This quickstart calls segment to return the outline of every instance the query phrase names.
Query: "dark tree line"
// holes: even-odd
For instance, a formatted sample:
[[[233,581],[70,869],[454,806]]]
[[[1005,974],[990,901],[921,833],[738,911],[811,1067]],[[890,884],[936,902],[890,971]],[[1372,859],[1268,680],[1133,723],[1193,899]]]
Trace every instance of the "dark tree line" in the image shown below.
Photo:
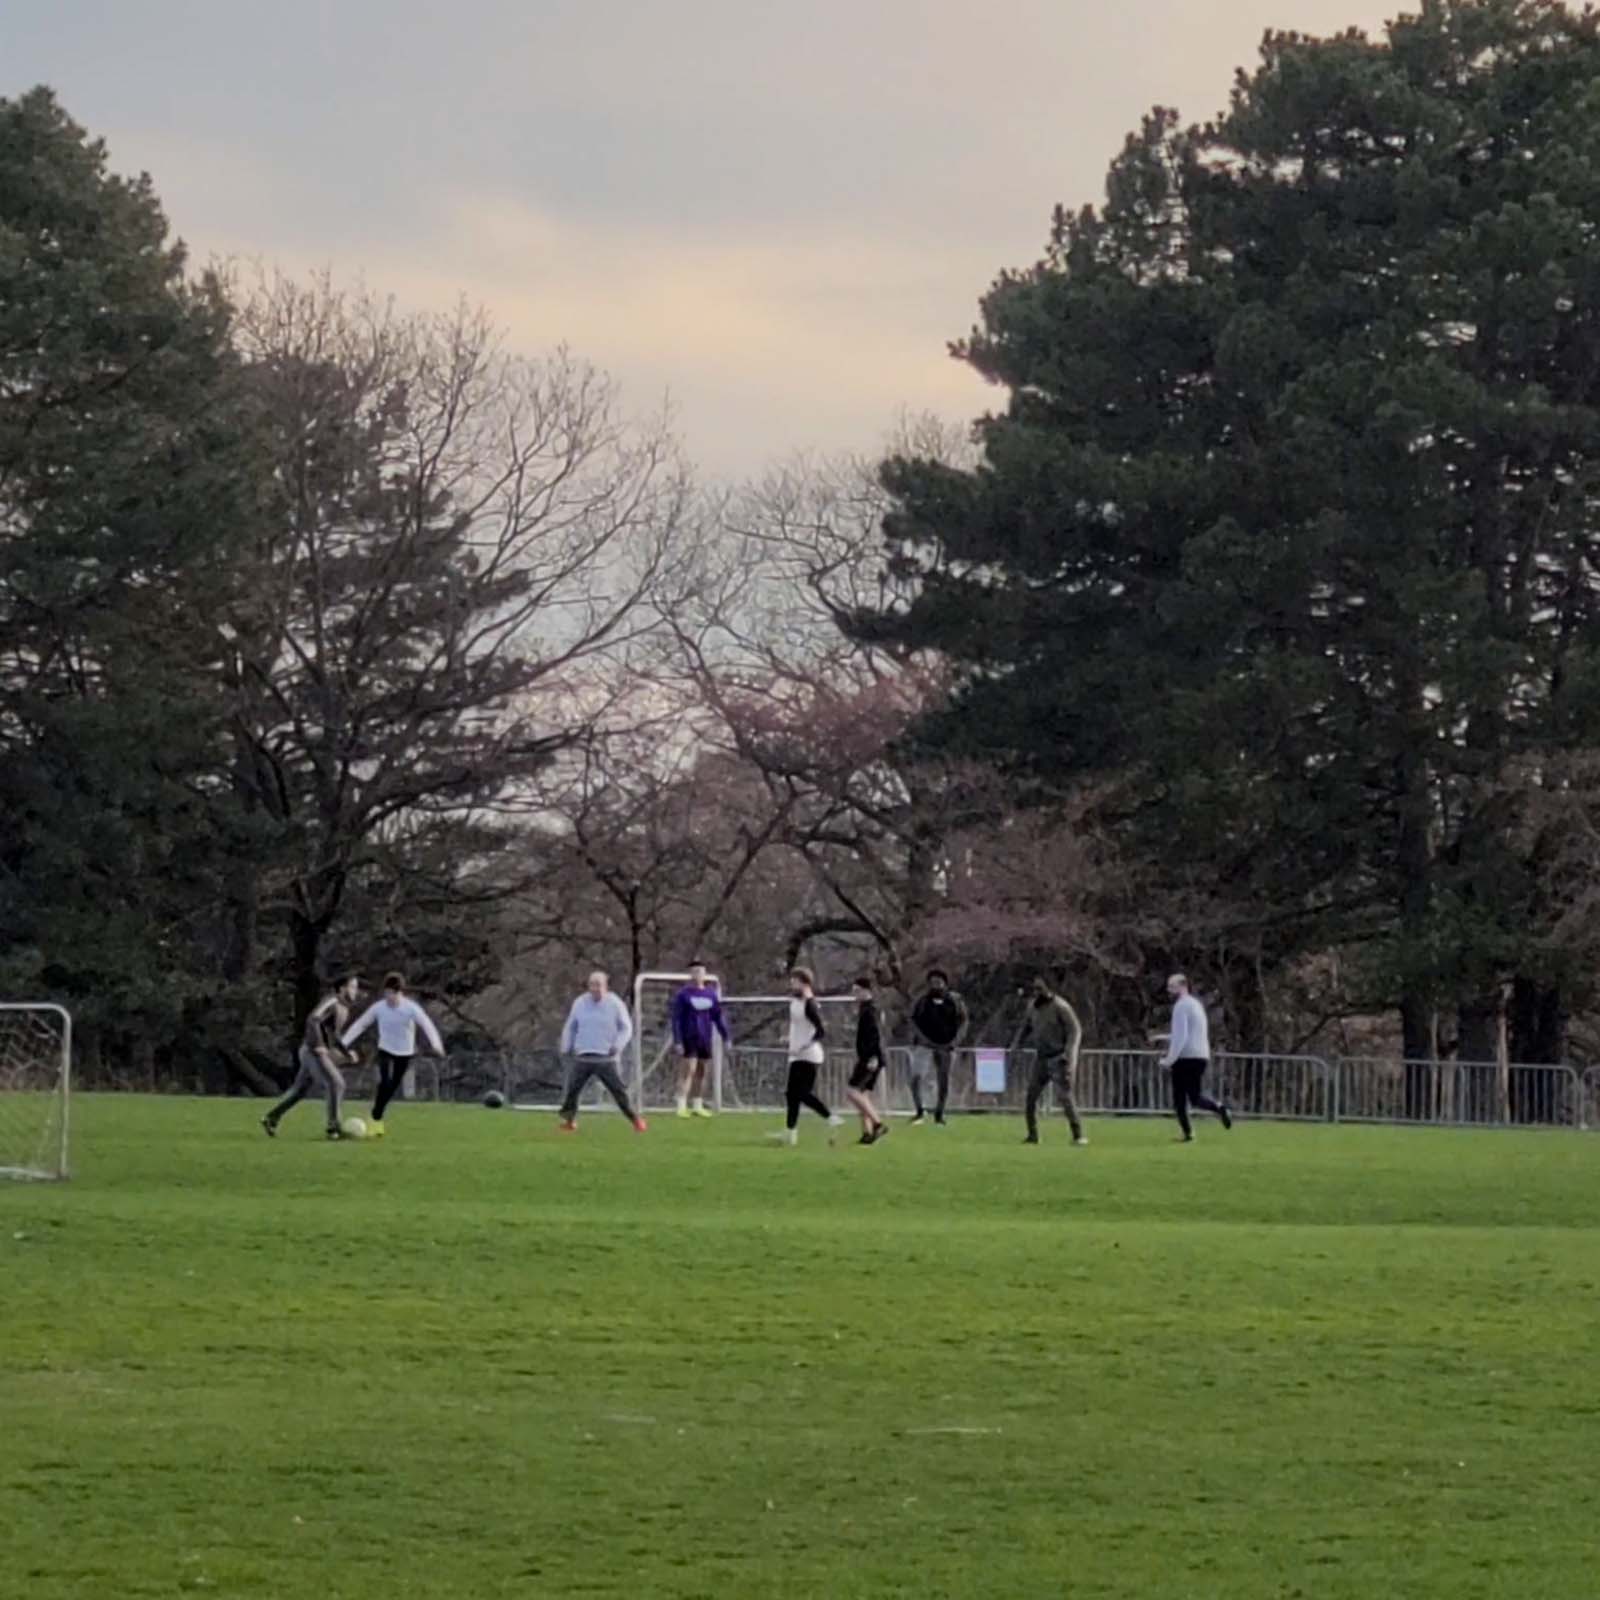
[[[259,1083],[316,987],[342,966],[398,961],[453,1014],[458,1037],[545,1042],[569,987],[597,960],[620,979],[704,954],[747,991],[803,956],[837,983],[866,965],[907,996],[930,963],[956,966],[980,1015],[1003,1020],[1033,971],[1060,972],[1104,1043],[1141,1037],[1166,970],[1195,972],[1234,1048],[1552,1060],[1596,1050],[1600,776],[1600,21],[1549,0],[1433,0],[1377,37],[1273,35],[1212,123],[1153,112],[1112,164],[1102,205],[1056,214],[1042,261],[998,277],[957,354],[999,392],[969,439],[904,427],[885,461],[802,462],[722,493],[692,486],[664,424],[628,424],[606,379],[564,354],[531,361],[502,350],[482,316],[410,317],[328,283],[238,282],[190,272],[146,180],[126,182],[45,90],[0,105],[0,990],[71,1004],[92,1066]]]
[[[1106,814],[1120,838],[1195,906],[1190,946],[1214,945],[1234,991],[1331,951],[1343,955],[1353,1008],[1395,1010],[1407,1056],[1493,1059],[1502,1016],[1521,1059],[1560,1059],[1566,1017],[1592,1002],[1595,945],[1553,941],[1565,887],[1548,872],[1556,839],[1530,822],[1596,743],[1600,407],[1600,23],[1549,0],[1434,0],[1378,38],[1273,35],[1217,120],[1192,129],[1158,110],[1113,163],[1103,207],[1057,215],[1043,261],[999,278],[959,354],[1008,397],[979,427],[983,459],[970,471],[907,456],[888,463],[891,551],[915,598],[857,617],[863,637],[935,650],[966,668],[960,690],[924,730],[927,743],[1063,786],[1107,782]]]
[[[506,354],[482,316],[403,317],[368,297],[270,279],[246,287],[188,273],[149,183],[112,176],[106,156],[42,89],[0,107],[0,990],[70,1004],[90,1075],[100,1061],[137,1078],[161,1071],[258,1082],[321,985],[341,966],[397,962],[444,999],[477,993],[499,973],[483,919],[536,865],[517,861],[514,795],[591,723],[580,685],[599,653],[625,652],[673,575],[688,486],[665,429],[625,425],[609,382],[564,354],[536,362]]]

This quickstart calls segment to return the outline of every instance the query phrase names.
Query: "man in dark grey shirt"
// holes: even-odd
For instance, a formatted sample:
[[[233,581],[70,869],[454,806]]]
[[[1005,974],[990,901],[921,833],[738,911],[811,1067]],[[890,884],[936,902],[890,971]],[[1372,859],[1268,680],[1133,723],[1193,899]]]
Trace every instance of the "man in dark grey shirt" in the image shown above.
[[[298,1073],[287,1095],[263,1117],[260,1124],[269,1137],[274,1137],[284,1115],[308,1095],[320,1088],[326,1100],[327,1123],[326,1138],[342,1138],[341,1123],[345,1082],[338,1063],[355,1059],[341,1046],[340,1036],[349,1021],[350,1013],[360,993],[360,978],[348,976],[308,1014],[297,1054]]]

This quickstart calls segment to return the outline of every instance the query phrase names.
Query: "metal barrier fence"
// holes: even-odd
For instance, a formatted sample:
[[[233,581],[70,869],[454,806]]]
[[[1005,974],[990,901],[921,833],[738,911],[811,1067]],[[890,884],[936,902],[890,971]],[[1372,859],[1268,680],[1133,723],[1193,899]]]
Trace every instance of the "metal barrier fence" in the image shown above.
[[[1213,1060],[1207,1091],[1227,1100],[1238,1113],[1256,1120],[1335,1121],[1336,1079],[1330,1064],[1319,1057],[1224,1053]],[[1130,1050],[1091,1050],[1082,1053],[1074,1093],[1080,1109],[1099,1114],[1138,1115],[1172,1115],[1171,1076],[1156,1052]]]
[[[1249,1119],[1464,1127],[1600,1128],[1600,1067],[1581,1073],[1571,1066],[1417,1061],[1224,1053],[1215,1057],[1207,1088]],[[452,1054],[446,1061],[421,1057],[410,1074],[409,1096],[422,1101],[474,1102],[496,1089],[513,1105],[553,1109],[561,1100],[567,1064],[555,1049]],[[1094,1115],[1171,1116],[1170,1074],[1150,1050],[1083,1050],[1074,1087],[1079,1110]],[[948,1109],[954,1112],[1021,1112],[1036,1059],[1032,1051],[968,1048],[953,1050]],[[782,1110],[789,1058],[783,1049],[734,1046],[723,1054],[722,1105],[725,1110],[774,1112]],[[923,1103],[933,1110],[937,1080],[931,1052],[891,1046],[875,1094],[880,1106],[893,1114],[913,1109],[912,1078],[920,1075]],[[852,1051],[835,1050],[818,1071],[818,1093],[833,1109],[846,1110],[845,1091],[854,1063]],[[671,1107],[674,1074],[647,1079],[644,1110],[659,1111]],[[351,1098],[364,1099],[375,1087],[372,1068],[358,1066],[345,1072]],[[1003,1071],[1003,1087],[979,1088],[979,1057]],[[584,1097],[584,1108],[609,1107],[609,1097],[595,1084]],[[1042,1107],[1053,1110],[1055,1097],[1048,1089]]]
[[[1337,1121],[1453,1126],[1505,1126],[1575,1128],[1590,1125],[1585,1115],[1583,1085],[1575,1069],[1568,1066],[1379,1060],[1358,1058],[1338,1060]]]

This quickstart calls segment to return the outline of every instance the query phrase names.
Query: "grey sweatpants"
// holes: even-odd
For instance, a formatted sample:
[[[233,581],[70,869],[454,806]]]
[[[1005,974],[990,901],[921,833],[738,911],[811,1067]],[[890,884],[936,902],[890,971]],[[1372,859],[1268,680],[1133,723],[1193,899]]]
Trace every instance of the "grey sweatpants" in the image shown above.
[[[345,1088],[345,1081],[338,1067],[327,1064],[309,1047],[301,1046],[298,1053],[298,1073],[288,1093],[268,1114],[274,1125],[292,1108],[319,1088],[326,1098],[327,1125],[331,1130],[340,1126]]]
[[[910,1070],[908,1076],[917,1115],[923,1115],[922,1082],[926,1072],[926,1065],[930,1060],[935,1075],[937,1095],[935,1112],[936,1120],[942,1121],[945,1116],[951,1084],[951,1074],[954,1046],[927,1046],[912,1049]]]
[[[1028,1089],[1025,1109],[1028,1133],[1032,1138],[1037,1136],[1037,1107],[1045,1089],[1054,1083],[1060,1104],[1069,1122],[1074,1139],[1082,1135],[1082,1127],[1073,1096],[1073,1071],[1066,1054],[1037,1055]]]
[[[581,1055],[575,1058],[568,1075],[566,1091],[559,1114],[562,1120],[570,1122],[575,1119],[581,1095],[592,1079],[598,1079],[611,1096],[625,1116],[634,1121],[635,1115],[613,1057]]]

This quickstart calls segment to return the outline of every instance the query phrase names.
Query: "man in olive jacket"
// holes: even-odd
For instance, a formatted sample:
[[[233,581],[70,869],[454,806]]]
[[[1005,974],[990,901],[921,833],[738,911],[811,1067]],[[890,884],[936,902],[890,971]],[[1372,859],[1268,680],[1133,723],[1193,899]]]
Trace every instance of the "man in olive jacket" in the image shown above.
[[[1053,1083],[1072,1132],[1074,1145],[1088,1145],[1074,1100],[1073,1085],[1082,1039],[1082,1026],[1076,1013],[1068,1002],[1056,993],[1047,979],[1038,976],[1033,983],[1033,998],[1028,1020],[1028,1040],[1035,1052],[1035,1064],[1026,1099],[1027,1144],[1038,1144],[1037,1105],[1046,1087]]]

